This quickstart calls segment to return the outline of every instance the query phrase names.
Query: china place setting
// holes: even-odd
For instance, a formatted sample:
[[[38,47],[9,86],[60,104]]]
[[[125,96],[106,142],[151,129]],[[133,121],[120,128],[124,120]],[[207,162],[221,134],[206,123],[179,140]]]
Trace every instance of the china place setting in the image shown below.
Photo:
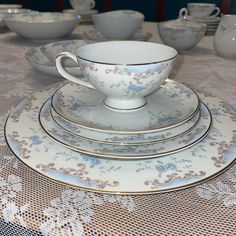
[[[172,47],[156,43],[127,40],[83,43],[79,41],[49,44],[35,49],[26,55],[27,60],[39,60],[40,56],[45,57],[50,66],[69,82],[64,81],[43,89],[32,94],[17,105],[10,114],[5,125],[5,135],[7,143],[12,151],[22,162],[35,171],[55,181],[72,186],[92,191],[119,194],[147,194],[171,191],[188,187],[207,180],[221,173],[233,163],[235,151],[231,145],[235,140],[235,134],[232,128],[236,122],[236,115],[232,108],[221,99],[215,96],[197,91],[181,83],[168,78],[174,65],[178,52]],[[72,64],[77,73],[70,69]],[[51,62],[55,59],[55,67]]]

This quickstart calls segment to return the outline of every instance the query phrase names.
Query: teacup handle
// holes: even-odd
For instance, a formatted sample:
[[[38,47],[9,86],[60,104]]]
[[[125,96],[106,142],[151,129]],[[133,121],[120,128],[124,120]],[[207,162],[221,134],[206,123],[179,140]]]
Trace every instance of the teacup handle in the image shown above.
[[[213,17],[218,15],[220,13],[220,9],[217,7],[212,11],[213,13],[216,9],[216,13],[212,15],[209,15],[212,17],[213,15]]]
[[[91,9],[95,7],[95,1],[94,0],[90,0],[91,3],[90,6]]]
[[[95,87],[89,83],[78,78],[70,74],[66,71],[65,70],[62,65],[62,59],[65,58],[69,58],[71,59],[79,65],[79,63],[77,59],[76,55],[73,54],[69,52],[62,52],[56,56],[55,64],[56,66],[57,71],[58,69],[59,74],[63,76],[64,78],[73,82],[89,88],[95,89]]]
[[[179,12],[179,18],[184,18],[188,16],[188,9],[186,8],[182,8]]]

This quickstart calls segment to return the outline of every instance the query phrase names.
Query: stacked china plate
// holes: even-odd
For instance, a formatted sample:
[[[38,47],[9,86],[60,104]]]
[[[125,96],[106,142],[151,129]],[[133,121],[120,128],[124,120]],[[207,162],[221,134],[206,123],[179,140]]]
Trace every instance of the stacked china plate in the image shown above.
[[[199,23],[203,23],[207,25],[206,35],[214,35],[218,27],[220,21],[220,17],[213,16],[209,16],[209,17],[201,19],[195,19],[193,20]]]
[[[73,82],[57,84],[39,91],[19,103],[9,116],[5,128],[5,134],[9,147],[22,162],[37,172],[54,180],[77,187],[93,191],[120,194],[146,194],[169,191],[185,188],[206,180],[220,173],[233,163],[235,156],[236,131],[232,129],[236,123],[236,114],[227,103],[214,96],[195,92],[185,85],[167,78],[173,66],[177,54],[174,48],[159,44],[133,41],[112,41],[85,45],[77,50],[77,56],[68,52],[60,53],[56,59],[56,66],[60,74]],[[63,61],[69,58],[78,62],[87,79],[75,77],[63,68]]]

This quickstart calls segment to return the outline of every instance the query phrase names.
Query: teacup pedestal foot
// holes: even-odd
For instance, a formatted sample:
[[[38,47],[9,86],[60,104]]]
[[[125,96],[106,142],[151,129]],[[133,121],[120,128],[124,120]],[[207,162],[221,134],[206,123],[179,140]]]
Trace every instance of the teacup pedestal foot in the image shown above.
[[[120,99],[108,97],[107,96],[104,100],[104,105],[108,107],[108,108],[118,112],[129,111],[133,111],[139,109],[144,106],[147,102],[147,101],[144,97],[140,98],[130,99]]]

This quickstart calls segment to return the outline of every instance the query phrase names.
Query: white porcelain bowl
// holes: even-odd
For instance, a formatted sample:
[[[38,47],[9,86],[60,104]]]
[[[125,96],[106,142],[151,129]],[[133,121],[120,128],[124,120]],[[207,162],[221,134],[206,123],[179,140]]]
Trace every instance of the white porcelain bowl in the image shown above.
[[[129,41],[109,41],[86,45],[78,49],[76,55],[68,52],[64,52],[58,55],[56,59],[56,66],[60,74],[65,78],[73,82],[98,90],[106,96],[104,102],[106,106],[119,110],[130,110],[139,108],[145,105],[146,101],[145,97],[158,89],[161,84],[166,80],[173,66],[174,60],[177,55],[176,49],[160,44],[147,42]],[[68,57],[79,63],[82,71],[89,82],[85,82],[71,75],[64,70],[62,64],[62,60]]]
[[[102,13],[92,15],[92,19],[96,28],[107,38],[110,39],[116,39],[120,40],[129,39],[134,35],[144,20],[144,15],[141,13],[136,11],[128,10],[116,10],[118,11],[113,11]]]
[[[27,38],[39,40],[45,40],[58,38],[66,36],[70,34],[75,28],[79,20],[80,19],[73,14],[67,13],[52,13],[46,12],[42,13],[36,12],[32,12],[34,13],[20,14],[9,15],[4,17],[4,21],[10,30],[16,33],[20,36]]]
[[[172,20],[158,23],[158,28],[160,37],[163,42],[167,45],[173,47],[179,51],[180,52],[189,50],[195,46],[202,38],[205,34],[207,26],[204,24],[197,23],[189,20],[181,19],[177,19],[179,20]]]

